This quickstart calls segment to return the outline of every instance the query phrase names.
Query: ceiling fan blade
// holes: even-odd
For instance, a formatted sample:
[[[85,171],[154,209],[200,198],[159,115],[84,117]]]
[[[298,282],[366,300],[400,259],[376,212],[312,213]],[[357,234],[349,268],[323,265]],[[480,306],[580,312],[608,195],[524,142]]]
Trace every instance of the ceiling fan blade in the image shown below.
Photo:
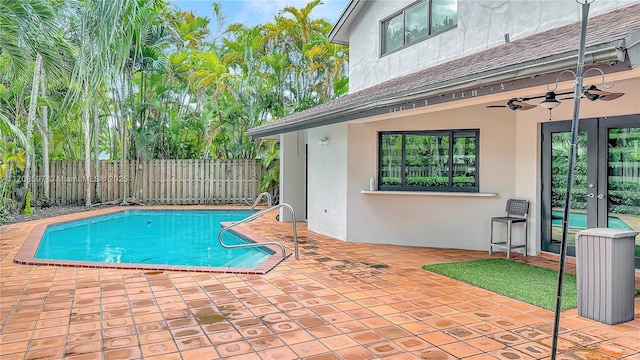
[[[486,108],[505,108],[508,106],[504,105],[490,105],[486,106]]]
[[[536,107],[536,105],[529,104],[521,101],[513,101],[513,104],[517,106],[517,110],[528,110],[532,109]]]
[[[605,101],[610,101],[618,98],[624,95],[626,93],[612,93],[604,92],[607,94],[604,94],[600,95],[599,99]]]

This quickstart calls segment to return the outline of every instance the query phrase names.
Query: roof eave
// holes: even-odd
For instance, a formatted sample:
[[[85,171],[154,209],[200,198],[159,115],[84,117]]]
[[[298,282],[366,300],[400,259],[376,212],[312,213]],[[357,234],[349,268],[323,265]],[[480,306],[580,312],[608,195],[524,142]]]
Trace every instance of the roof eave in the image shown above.
[[[631,65],[634,68],[640,65],[640,31],[628,35],[624,40],[628,58]]]
[[[247,135],[253,138],[262,138],[279,134],[348,121],[386,113],[386,107],[405,103],[417,99],[449,92],[491,85],[496,83],[564,70],[576,64],[577,54],[574,50],[545,58],[495,69],[435,84],[422,88],[416,88],[408,92],[394,94],[383,99],[374,99],[366,103],[337,109],[288,122],[267,124],[247,131]],[[625,60],[624,45],[624,40],[618,40],[609,43],[591,47],[586,50],[586,60],[592,63],[603,63]]]
[[[349,36],[348,31],[351,23],[357,14],[360,10],[363,3],[367,0],[350,0],[328,35],[328,38],[330,42],[343,45],[349,45]]]

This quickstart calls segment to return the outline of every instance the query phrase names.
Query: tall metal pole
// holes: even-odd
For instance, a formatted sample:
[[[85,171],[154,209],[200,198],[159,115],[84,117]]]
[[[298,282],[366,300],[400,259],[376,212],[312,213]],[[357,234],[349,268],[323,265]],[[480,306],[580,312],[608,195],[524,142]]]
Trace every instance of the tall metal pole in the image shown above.
[[[571,126],[571,144],[569,158],[566,190],[562,223],[562,228],[561,249],[558,270],[558,275],[557,292],[553,333],[552,340],[551,359],[555,360],[557,349],[558,337],[564,277],[564,272],[567,244],[569,215],[571,206],[571,197],[578,138],[579,118],[580,102],[583,86],[583,72],[586,34],[589,8],[590,2],[595,0],[583,0],[583,3],[577,0],[582,6],[582,16],[580,44],[578,58],[577,69],[575,75],[574,104],[573,115]]]

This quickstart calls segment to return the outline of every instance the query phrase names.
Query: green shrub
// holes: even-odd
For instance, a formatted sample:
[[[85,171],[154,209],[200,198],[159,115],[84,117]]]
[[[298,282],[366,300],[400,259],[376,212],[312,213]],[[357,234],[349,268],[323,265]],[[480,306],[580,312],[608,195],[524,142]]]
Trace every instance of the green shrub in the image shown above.
[[[401,178],[397,177],[383,177],[382,180],[382,185],[401,185]]]
[[[427,187],[445,187],[449,186],[449,177],[439,176],[423,177],[415,176],[415,177],[406,177],[406,186]],[[475,185],[475,178],[471,176],[457,176],[453,178],[453,187],[470,187]],[[382,185],[402,185],[400,177],[383,177],[382,181]]]
[[[617,190],[631,192],[640,192],[640,183],[632,182],[623,182],[625,183],[617,182],[611,182],[609,185],[610,190]]]
[[[35,203],[36,205],[37,206],[41,208],[48,208],[52,206],[53,205],[50,200],[49,198],[43,197],[41,198],[36,199]],[[94,201],[92,202],[95,203],[99,203],[99,201]],[[94,200],[95,200],[96,197],[94,197]]]
[[[453,187],[471,187],[475,185],[475,179],[474,177],[464,176],[457,176],[453,177]]]
[[[23,212],[26,215],[31,215],[33,212],[31,206],[31,193],[29,190],[26,194],[25,201],[25,206]]]
[[[640,215],[640,206],[618,205],[611,205],[609,209],[610,213],[623,214],[636,215]]]
[[[444,187],[448,186],[448,177],[432,177],[406,177],[406,186],[419,186],[440,187]]]
[[[12,215],[10,211],[7,209],[3,207],[1,208],[0,209],[0,223],[3,223],[8,221],[12,219]]]

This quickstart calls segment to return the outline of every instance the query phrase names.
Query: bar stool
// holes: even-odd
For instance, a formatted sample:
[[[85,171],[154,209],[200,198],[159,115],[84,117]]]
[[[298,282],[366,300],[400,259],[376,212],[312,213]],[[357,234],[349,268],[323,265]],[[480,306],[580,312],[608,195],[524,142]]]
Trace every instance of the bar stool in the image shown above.
[[[527,256],[527,244],[528,240],[527,221],[529,206],[529,201],[520,199],[508,199],[506,207],[506,216],[492,217],[491,220],[491,230],[489,254],[491,256],[494,247],[506,250],[508,260],[510,256],[511,249],[518,248],[524,248],[524,255]],[[525,237],[524,244],[512,245],[512,224],[524,224]],[[493,229],[495,222],[507,224],[507,237],[506,241],[500,241],[494,242],[493,237],[494,230]]]

